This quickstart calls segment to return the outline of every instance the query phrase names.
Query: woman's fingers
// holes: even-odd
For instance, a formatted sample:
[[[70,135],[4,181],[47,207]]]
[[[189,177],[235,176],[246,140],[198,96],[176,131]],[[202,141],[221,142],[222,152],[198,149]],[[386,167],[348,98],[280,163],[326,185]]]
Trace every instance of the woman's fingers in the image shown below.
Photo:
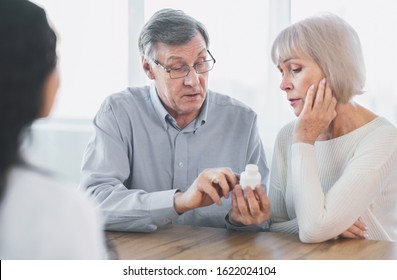
[[[313,106],[314,99],[315,95],[314,89],[314,85],[311,85],[308,90],[307,93],[305,100],[303,109],[302,110],[302,114],[307,113],[308,113],[312,110]]]
[[[315,100],[314,106],[320,107],[320,109],[322,105],[324,100],[326,91],[325,89],[326,85],[326,81],[324,77],[320,82],[318,86],[316,95]]]

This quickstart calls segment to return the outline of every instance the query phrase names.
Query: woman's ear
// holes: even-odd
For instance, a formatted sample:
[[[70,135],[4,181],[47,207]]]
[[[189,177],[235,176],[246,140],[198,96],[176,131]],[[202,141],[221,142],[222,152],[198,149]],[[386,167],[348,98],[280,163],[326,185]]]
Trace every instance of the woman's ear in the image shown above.
[[[152,71],[152,66],[148,60],[144,57],[142,55],[142,63],[143,69],[149,79],[154,80],[155,78],[155,77]]]
[[[47,117],[51,111],[59,85],[59,73],[57,68],[55,68],[48,76],[45,82],[43,90],[43,99],[41,111],[39,117]]]

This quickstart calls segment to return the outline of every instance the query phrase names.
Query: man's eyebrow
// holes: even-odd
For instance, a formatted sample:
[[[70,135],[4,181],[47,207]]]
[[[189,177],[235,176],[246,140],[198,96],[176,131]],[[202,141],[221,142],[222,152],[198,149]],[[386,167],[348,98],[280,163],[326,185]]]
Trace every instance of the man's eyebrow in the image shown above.
[[[174,61],[180,60],[184,60],[185,59],[179,56],[173,55],[175,56],[169,56],[171,57],[167,58],[166,63],[168,63]],[[208,52],[207,51],[207,49],[205,48],[197,54],[197,58],[204,53]]]
[[[183,58],[178,56],[172,56],[166,59],[166,63],[170,63],[168,62],[178,60],[183,60]]]

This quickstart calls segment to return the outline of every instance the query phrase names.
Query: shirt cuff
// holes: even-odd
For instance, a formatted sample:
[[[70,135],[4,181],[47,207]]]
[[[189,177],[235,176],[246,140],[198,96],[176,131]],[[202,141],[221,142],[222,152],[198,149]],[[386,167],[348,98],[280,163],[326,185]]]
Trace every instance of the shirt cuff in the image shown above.
[[[269,231],[271,223],[272,223],[271,219],[269,220],[264,221],[262,224],[258,225],[243,225],[239,226],[231,224],[229,220],[229,214],[227,214],[225,218],[225,220],[226,228],[231,230],[242,231]]]
[[[176,220],[180,215],[175,211],[174,204],[174,194],[179,190],[173,189],[174,190],[161,191],[152,193],[150,207],[150,212],[152,217],[156,224],[161,225],[167,224],[172,222]]]

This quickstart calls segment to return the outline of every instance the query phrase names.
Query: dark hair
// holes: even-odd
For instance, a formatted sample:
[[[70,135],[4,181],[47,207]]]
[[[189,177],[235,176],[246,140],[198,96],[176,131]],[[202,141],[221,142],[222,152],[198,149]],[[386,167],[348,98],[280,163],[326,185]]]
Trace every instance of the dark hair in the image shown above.
[[[21,161],[18,153],[22,131],[38,118],[43,105],[43,88],[48,77],[56,66],[56,35],[49,25],[44,10],[31,2],[24,0],[0,0],[0,7],[0,198],[4,195],[6,183],[6,176],[10,167]]]

